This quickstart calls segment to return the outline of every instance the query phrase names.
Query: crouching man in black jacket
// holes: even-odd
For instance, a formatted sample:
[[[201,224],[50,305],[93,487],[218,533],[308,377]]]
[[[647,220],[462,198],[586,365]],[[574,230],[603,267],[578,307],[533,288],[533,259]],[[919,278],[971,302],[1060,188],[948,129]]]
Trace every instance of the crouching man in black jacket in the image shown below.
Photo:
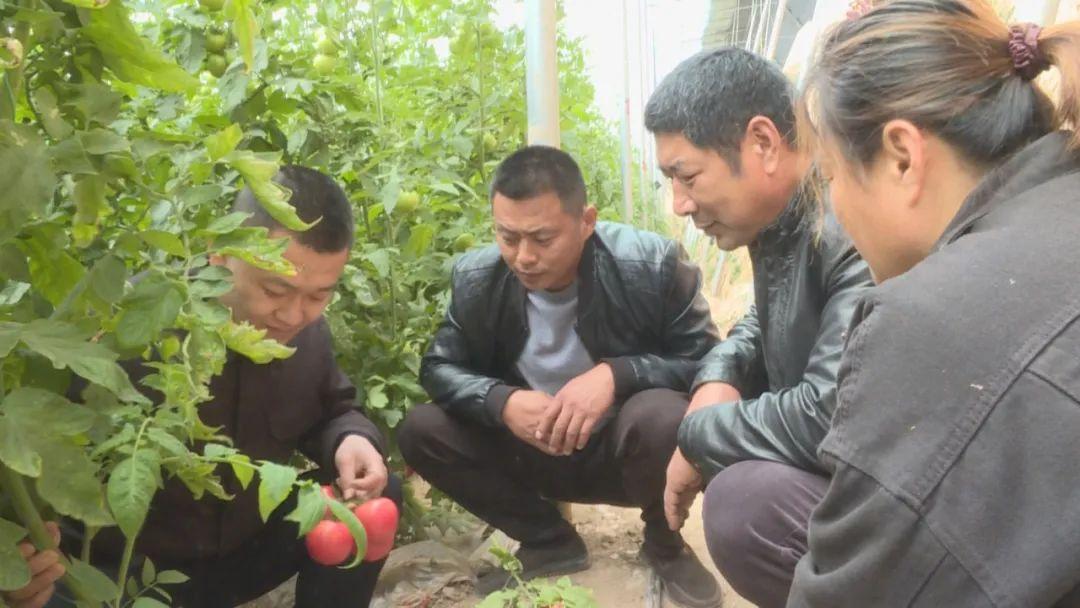
[[[699,361],[717,342],[717,335],[700,290],[700,273],[676,242],[623,225],[598,223],[596,209],[588,205],[581,171],[570,156],[553,148],[534,146],[515,152],[498,168],[490,191],[497,244],[465,255],[455,265],[448,313],[422,363],[421,381],[434,403],[414,407],[398,430],[402,455],[422,476],[472,512],[522,543],[517,555],[528,578],[587,569],[589,556],[583,541],[550,500],[640,506],[645,524],[642,556],[663,578],[671,598],[686,606],[718,607],[721,590],[680,536],[665,524],[663,501],[665,474]],[[484,594],[504,585],[508,577],[498,571],[480,578],[479,589]]]

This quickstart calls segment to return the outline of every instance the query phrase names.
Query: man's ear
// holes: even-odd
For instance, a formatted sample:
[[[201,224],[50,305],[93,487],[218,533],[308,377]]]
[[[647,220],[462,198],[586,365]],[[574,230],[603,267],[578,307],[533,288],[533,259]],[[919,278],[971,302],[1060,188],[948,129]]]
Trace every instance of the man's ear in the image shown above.
[[[595,206],[591,205],[587,205],[583,211],[583,220],[586,226],[587,236],[591,236],[595,230],[595,228],[598,218],[598,212]]]
[[[889,186],[902,195],[905,204],[912,207],[917,204],[926,178],[927,140],[922,131],[910,121],[897,119],[886,123],[882,130],[882,148],[877,162],[888,182]]]
[[[593,205],[585,205],[585,211],[581,212],[581,217],[585,222],[585,226],[588,226],[590,231],[594,230],[596,227],[596,220],[598,213]]]
[[[747,125],[744,135],[744,146],[751,155],[757,158],[763,170],[770,175],[776,172],[780,165],[780,158],[784,144],[784,140],[772,120],[767,117],[759,115],[751,118]]]

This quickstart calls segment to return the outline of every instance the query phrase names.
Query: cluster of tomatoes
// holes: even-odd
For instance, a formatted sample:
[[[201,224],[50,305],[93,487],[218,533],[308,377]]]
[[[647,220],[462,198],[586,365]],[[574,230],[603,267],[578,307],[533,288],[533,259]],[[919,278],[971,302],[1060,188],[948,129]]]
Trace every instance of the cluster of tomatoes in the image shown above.
[[[380,497],[352,506],[352,511],[364,528],[367,540],[362,559],[368,562],[378,561],[386,557],[392,549],[399,519],[399,512],[395,503],[388,498]],[[328,506],[324,513],[324,517],[307,535],[305,541],[309,556],[317,563],[328,566],[338,566],[356,554],[357,546],[346,524],[335,518]],[[330,500],[338,500],[334,487],[326,484],[323,488],[324,493]]]
[[[205,35],[205,48],[207,52],[204,62],[205,69],[215,77],[221,77],[225,72],[229,63],[225,53],[229,42],[228,34],[217,28],[210,28]],[[224,0],[199,0],[200,6],[206,11],[212,13],[221,11],[224,5]]]

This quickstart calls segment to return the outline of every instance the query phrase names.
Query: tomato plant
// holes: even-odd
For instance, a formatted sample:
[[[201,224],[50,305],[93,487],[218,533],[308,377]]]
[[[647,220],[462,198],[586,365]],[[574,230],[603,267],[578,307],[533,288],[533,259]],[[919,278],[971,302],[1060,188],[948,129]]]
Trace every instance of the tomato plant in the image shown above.
[[[275,218],[292,229],[304,229],[271,179],[282,161],[323,169],[343,183],[356,208],[358,242],[329,315],[342,366],[360,390],[369,413],[390,431],[411,405],[427,398],[416,380],[420,359],[445,304],[449,267],[456,252],[490,239],[486,183],[499,158],[525,142],[523,32],[494,29],[487,0],[377,0],[361,10],[350,0],[197,0],[0,0],[0,434],[0,590],[24,585],[29,572],[12,547],[27,534],[41,547],[50,545],[43,518],[80,521],[89,533],[115,526],[129,539],[119,579],[111,582],[87,562],[88,549],[66,558],[69,584],[87,606],[120,605],[182,579],[178,573],[144,570],[140,577],[127,570],[153,494],[167,476],[181,479],[194,494],[228,498],[218,475],[227,470],[245,487],[257,483],[263,518],[298,491],[297,508],[288,516],[304,534],[320,524],[328,507],[359,545],[366,535],[355,514],[285,464],[250,460],[199,419],[198,407],[210,397],[206,384],[222,369],[228,349],[263,363],[292,353],[251,326],[235,324],[217,298],[231,288],[228,272],[207,263],[213,254],[236,256],[260,267],[288,272],[282,243],[227,210],[238,189],[247,185]],[[593,198],[609,217],[619,194],[617,136],[595,112],[576,41],[562,41],[564,145],[581,160]],[[147,361],[152,373],[134,384],[120,362]]]

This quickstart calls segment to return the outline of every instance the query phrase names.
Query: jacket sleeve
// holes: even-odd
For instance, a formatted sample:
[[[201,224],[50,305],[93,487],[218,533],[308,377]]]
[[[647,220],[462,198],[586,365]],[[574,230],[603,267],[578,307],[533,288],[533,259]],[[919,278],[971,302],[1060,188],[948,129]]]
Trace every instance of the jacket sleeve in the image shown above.
[[[662,273],[661,292],[663,299],[661,345],[657,352],[608,358],[603,360],[611,366],[614,375],[616,397],[620,399],[649,388],[667,388],[684,392],[689,391],[701,360],[719,340],[707,301],[701,293],[701,270],[690,261],[681,245],[671,241],[665,253]]]
[[[478,373],[470,365],[470,351],[465,330],[459,322],[457,298],[463,296],[458,292],[457,272],[455,268],[451,296],[446,315],[435,334],[427,352],[421,361],[420,382],[434,403],[453,414],[487,427],[503,427],[502,411],[511,394],[518,389],[505,383],[501,380]]]
[[[300,443],[301,451],[309,458],[328,469],[332,469],[336,466],[334,457],[338,446],[347,435],[359,435],[369,440],[377,450],[385,456],[386,450],[382,435],[374,423],[365,416],[357,406],[357,391],[349,379],[340,369],[335,361],[330,342],[330,335],[328,330],[323,333],[325,337],[323,373],[319,393],[323,410],[322,423],[313,428]]]
[[[860,470],[845,464],[838,464],[826,495],[811,516],[807,552],[798,563],[787,603],[787,608],[861,608],[867,606],[891,606],[913,608],[936,608],[942,606],[989,608],[994,604],[915,511]]]
[[[837,374],[847,330],[857,303],[868,283],[867,266],[852,248],[848,248],[829,273],[827,292],[829,296],[822,311],[820,326],[801,381],[794,386],[732,404],[721,404],[701,409],[689,415],[680,426],[679,445],[684,454],[709,477],[730,464],[749,459],[779,461],[808,470],[823,470],[817,455],[817,447],[827,433],[835,404]],[[729,357],[733,369],[737,371],[742,359]],[[749,346],[742,358],[749,361]]]
[[[756,306],[752,305],[746,315],[732,327],[726,338],[714,347],[703,359],[693,384],[692,391],[703,384],[711,382],[721,382],[732,385],[743,394],[755,394],[767,386],[760,328],[757,315]]]

